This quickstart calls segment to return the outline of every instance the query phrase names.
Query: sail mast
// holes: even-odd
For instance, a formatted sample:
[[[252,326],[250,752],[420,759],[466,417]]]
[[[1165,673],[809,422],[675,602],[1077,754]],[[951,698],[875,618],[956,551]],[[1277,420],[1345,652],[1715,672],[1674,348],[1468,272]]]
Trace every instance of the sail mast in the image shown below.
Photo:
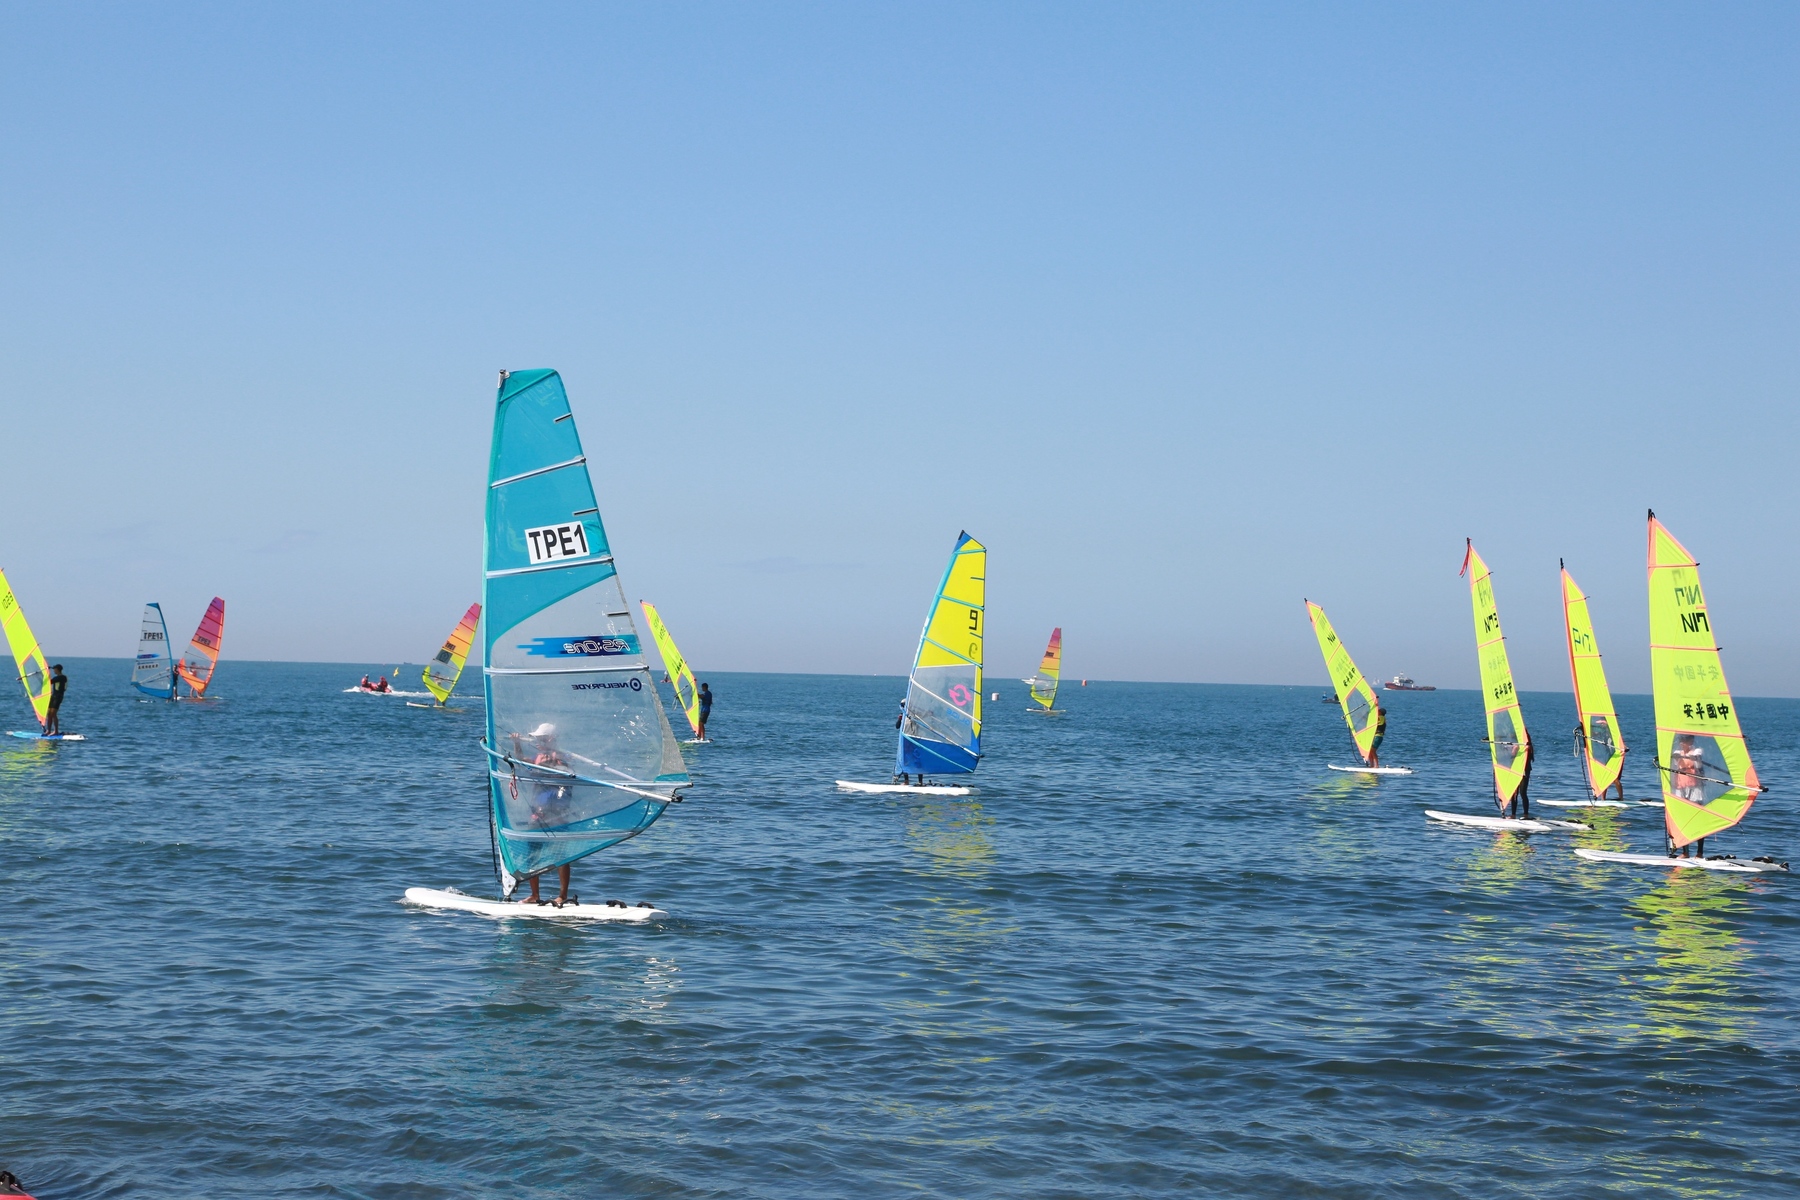
[[[1652,677],[1657,729],[1657,761],[1664,800],[1665,822],[1671,848],[1680,848],[1740,823],[1762,790],[1750,758],[1724,674],[1695,559],[1651,512],[1648,517],[1647,561]]]

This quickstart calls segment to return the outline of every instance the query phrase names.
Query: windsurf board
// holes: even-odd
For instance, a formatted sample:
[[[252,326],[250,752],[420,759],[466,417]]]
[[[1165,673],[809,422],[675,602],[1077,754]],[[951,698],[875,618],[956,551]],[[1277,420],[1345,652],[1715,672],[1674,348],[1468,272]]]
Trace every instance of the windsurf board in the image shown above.
[[[1589,826],[1574,822],[1508,818],[1444,812],[1436,810],[1425,810],[1425,816],[1441,822],[1486,829],[1539,832],[1558,831],[1587,831]]]
[[[67,734],[47,735],[40,732],[30,731],[8,731],[9,736],[26,740],[49,741],[87,741],[86,735],[76,734]]]
[[[545,918],[571,920],[640,922],[668,914],[663,910],[647,904],[629,905],[613,902],[591,903],[570,902],[559,908],[549,903],[537,905],[515,901],[502,901],[473,896],[457,891],[413,887],[405,890],[404,899],[408,903],[428,908],[469,912],[497,918]]]
[[[1531,802],[1537,805],[1561,808],[1625,808],[1630,806],[1624,801],[1586,800],[1535,799]]]
[[[1411,768],[1397,767],[1342,766],[1334,764],[1327,764],[1328,769],[1350,773],[1381,775],[1410,775],[1414,773]]]
[[[1576,856],[1589,861],[1684,869],[1700,869],[1741,873],[1785,872],[1789,870],[1789,864],[1716,857],[1707,859],[1672,857],[1665,855],[1639,854],[1578,848],[1573,852]]]
[[[971,794],[974,788],[966,786],[875,784],[839,780],[835,782],[839,789],[853,792],[872,794],[905,793],[935,795],[964,795]]]

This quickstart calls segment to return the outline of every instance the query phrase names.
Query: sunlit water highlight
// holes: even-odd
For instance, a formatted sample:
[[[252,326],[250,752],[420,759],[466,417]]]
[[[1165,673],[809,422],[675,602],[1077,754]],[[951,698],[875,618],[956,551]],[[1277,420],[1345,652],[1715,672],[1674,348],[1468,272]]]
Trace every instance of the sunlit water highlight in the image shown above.
[[[1490,812],[1475,694],[1394,695],[1385,758],[1419,773],[1378,783],[1323,770],[1349,753],[1341,718],[1316,689],[1104,684],[1064,687],[1065,716],[1027,715],[1023,684],[999,683],[974,797],[925,801],[839,794],[833,779],[886,779],[899,679],[715,675],[714,744],[686,749],[699,786],[642,838],[576,867],[584,898],[657,901],[672,915],[647,927],[562,927],[411,910],[397,901],[409,884],[491,891],[476,696],[440,712],[342,691],[366,668],[223,662],[211,704],[139,702],[126,687],[128,663],[72,660],[67,726],[94,736],[81,746],[0,746],[0,1158],[39,1196],[1044,1196],[1763,1196],[1800,1193],[1800,1002],[1794,983],[1798,880],[1632,869],[1578,862],[1571,845],[1657,850],[1659,813],[1599,810],[1587,835],[1494,835],[1431,826],[1424,807]],[[1744,727],[1772,794],[1717,850],[1800,852],[1800,702],[1743,700]],[[1527,694],[1524,711],[1542,745],[1533,795],[1575,795],[1569,698]],[[1648,699],[1623,698],[1629,795],[1651,795]]]

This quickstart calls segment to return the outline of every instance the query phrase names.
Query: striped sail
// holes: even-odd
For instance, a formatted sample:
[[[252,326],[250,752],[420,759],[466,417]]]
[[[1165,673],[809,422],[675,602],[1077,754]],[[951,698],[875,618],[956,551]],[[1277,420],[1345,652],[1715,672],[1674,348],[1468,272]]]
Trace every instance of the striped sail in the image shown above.
[[[192,699],[202,697],[210,684],[221,650],[224,615],[224,600],[214,596],[188,646],[175,668],[180,678],[188,683]]]
[[[981,701],[984,627],[986,549],[965,532],[960,535],[923,630],[909,682],[898,746],[896,773],[947,774],[974,772],[980,757]]]
[[[483,610],[491,825],[503,891],[510,895],[520,880],[611,846],[646,830],[690,781],[655,688],[611,555],[580,441],[560,376],[553,369],[502,373],[493,429],[485,525]],[[606,438],[609,451],[597,464],[636,477],[622,437]]]
[[[3,630],[23,687],[39,724],[43,725],[47,718],[51,689],[49,669],[41,649],[27,622],[4,572],[0,569],[0,626]]]
[[[1587,598],[1565,568],[1561,572],[1566,635],[1578,718],[1578,751],[1583,761],[1592,798],[1599,799],[1620,780],[1626,748],[1605,674],[1589,614]]]
[[[649,601],[640,601],[647,625],[663,661],[665,669],[683,712],[697,737],[700,730],[700,703],[697,680],[681,654],[656,608]]]
[[[456,685],[464,668],[480,618],[481,603],[471,605],[439,651],[424,668],[422,678],[424,684],[440,705],[446,702]]]
[[[1512,675],[1494,597],[1489,570],[1469,541],[1461,574],[1469,579],[1489,744],[1497,807],[1504,811],[1524,781],[1530,744]]]
[[[1652,678],[1657,729],[1657,763],[1661,779],[1666,825],[1672,846],[1681,847],[1741,822],[1762,789],[1752,764],[1725,678],[1694,558],[1650,513],[1648,529],[1649,610]]]
[[[1306,607],[1339,702],[1359,755],[1365,764],[1369,761],[1376,735],[1379,704],[1374,692],[1339,638],[1321,606],[1307,600]]]
[[[162,699],[172,699],[175,693],[175,666],[165,620],[159,604],[152,602],[145,606],[140,629],[140,636],[131,685],[140,693]]]
[[[1053,629],[1037,674],[1033,677],[1022,681],[1030,684],[1030,698],[1046,711],[1052,710],[1059,686],[1062,651],[1062,632],[1060,627]]]

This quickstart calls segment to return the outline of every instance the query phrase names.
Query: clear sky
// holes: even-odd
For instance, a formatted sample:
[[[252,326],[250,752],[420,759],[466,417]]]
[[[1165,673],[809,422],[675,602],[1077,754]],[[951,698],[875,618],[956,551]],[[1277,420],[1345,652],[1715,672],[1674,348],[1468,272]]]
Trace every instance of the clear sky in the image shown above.
[[[131,654],[141,602],[160,599],[183,638],[215,592],[228,598],[227,657],[422,661],[478,595],[484,472],[497,368],[553,367],[564,372],[628,595],[654,599],[698,668],[901,673],[959,529],[990,546],[990,673],[1028,674],[1052,625],[1065,627],[1068,671],[1097,678],[1325,683],[1301,597],[1321,601],[1368,672],[1472,687],[1477,673],[1461,556],[1470,535],[1489,561],[1522,688],[1567,688],[1556,579],[1561,556],[1586,588],[1617,689],[1645,689],[1644,509],[1653,507],[1698,556],[1736,691],[1798,695],[1795,384],[1800,381],[1800,5],[717,4],[433,5],[12,5],[0,12],[8,63],[0,82],[0,558],[51,655]]]

